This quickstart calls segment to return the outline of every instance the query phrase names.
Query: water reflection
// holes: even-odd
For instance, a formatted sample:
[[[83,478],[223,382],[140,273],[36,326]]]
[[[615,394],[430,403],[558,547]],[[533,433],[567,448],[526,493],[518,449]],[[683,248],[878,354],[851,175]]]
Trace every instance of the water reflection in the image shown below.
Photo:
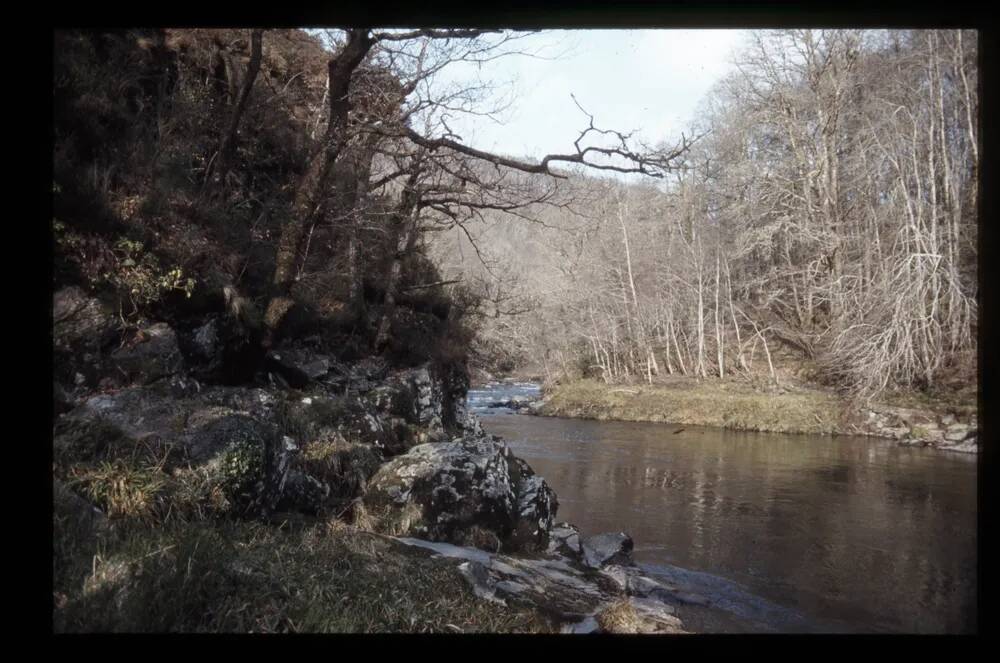
[[[582,421],[518,416],[483,416],[486,430],[505,437],[515,452],[527,460],[558,492],[560,504],[559,518],[573,522],[589,533],[625,529],[635,538],[637,562],[706,572],[733,582],[764,600],[807,616],[808,627],[792,619],[778,630],[929,632],[964,632],[976,629],[976,468],[974,458],[864,439],[749,434],[691,427],[676,435],[672,425]],[[731,630],[771,630],[777,626],[750,619]],[[744,610],[745,616],[778,613]]]

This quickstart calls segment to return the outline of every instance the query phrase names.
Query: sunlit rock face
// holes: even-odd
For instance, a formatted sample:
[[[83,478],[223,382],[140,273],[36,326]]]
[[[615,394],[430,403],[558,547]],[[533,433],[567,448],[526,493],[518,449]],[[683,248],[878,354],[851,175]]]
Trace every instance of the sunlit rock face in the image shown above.
[[[556,494],[523,461],[515,457],[500,439],[484,435],[469,434],[448,442],[419,445],[384,465],[372,479],[365,500],[366,507],[379,519],[381,527],[394,533],[465,545],[508,550],[541,549],[545,547],[557,506]]]

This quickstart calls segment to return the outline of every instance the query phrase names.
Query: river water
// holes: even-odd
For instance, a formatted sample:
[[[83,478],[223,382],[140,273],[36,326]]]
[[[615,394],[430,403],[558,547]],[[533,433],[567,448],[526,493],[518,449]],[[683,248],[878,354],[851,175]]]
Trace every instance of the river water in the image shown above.
[[[704,599],[678,611],[688,628],[696,632],[770,632],[961,633],[976,632],[977,568],[976,456],[897,446],[894,442],[864,438],[743,433],[712,428],[655,423],[605,422],[528,416],[485,407],[490,402],[539,392],[534,384],[492,386],[470,391],[469,404],[488,432],[502,436],[559,495],[558,519],[576,524],[584,535],[625,530],[635,539],[634,559],[652,573]]]

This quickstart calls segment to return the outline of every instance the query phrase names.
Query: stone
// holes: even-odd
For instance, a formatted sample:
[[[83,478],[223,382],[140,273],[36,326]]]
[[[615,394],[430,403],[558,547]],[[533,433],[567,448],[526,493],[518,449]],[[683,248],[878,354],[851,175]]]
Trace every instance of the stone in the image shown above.
[[[633,542],[630,536],[622,532],[617,533],[608,533],[595,535],[582,540],[583,560],[590,567],[598,569],[609,564],[626,564],[631,563],[631,554],[633,547]]]
[[[288,482],[293,460],[299,452],[298,446],[282,438],[273,426],[246,415],[234,414],[217,419],[198,429],[192,436],[188,449],[189,458],[196,464],[213,461],[212,468],[220,477],[223,489],[228,499],[243,513],[268,513],[282,502],[286,487],[303,487],[301,481]],[[302,508],[309,506],[301,503],[301,498],[314,492],[321,495],[325,492],[318,485],[316,491],[309,490],[311,481],[304,480],[307,489],[300,495],[284,499]]]
[[[674,609],[670,606],[658,601],[647,599],[630,597],[627,602],[634,612],[637,619],[636,632],[648,634],[678,634],[685,633],[682,622],[674,613]]]
[[[300,348],[282,348],[281,350],[268,352],[267,357],[272,363],[272,367],[280,370],[283,377],[289,380],[292,384],[303,383],[320,379],[330,371],[332,363],[328,356]]]
[[[238,384],[251,380],[260,366],[265,353],[255,337],[234,318],[228,315],[213,315],[190,333],[181,333],[178,340],[182,351],[193,374],[203,381],[211,383]]]
[[[146,384],[179,372],[183,367],[183,360],[174,330],[164,323],[157,323],[139,330],[130,344],[115,351],[111,355],[112,364],[129,382]]]
[[[925,441],[932,443],[937,443],[944,439],[945,433],[935,424],[921,424],[913,426],[910,431],[910,437],[915,440]]]
[[[629,578],[627,570],[623,567],[618,565],[608,565],[600,570],[600,574],[612,582],[617,591],[626,592],[629,585]]]
[[[879,435],[885,437],[889,437],[896,440],[901,440],[908,436],[910,431],[909,427],[898,427],[896,428],[881,428],[878,432]]]
[[[72,402],[72,398],[60,384],[54,381],[53,384],[53,398],[54,412],[57,415],[70,411],[74,406]]]
[[[83,443],[89,448],[97,444],[106,446],[107,442],[83,440],[78,433],[90,427],[106,438],[113,432],[134,443],[155,439],[160,446],[170,450],[172,464],[205,472],[223,487],[227,498],[239,513],[256,514],[282,508],[313,513],[324,505],[331,492],[327,484],[306,472],[301,462],[302,444],[279,430],[272,422],[276,417],[274,396],[264,390],[229,387],[211,387],[181,397],[165,381],[158,384],[124,389],[114,393],[95,396],[61,417],[53,443],[58,458],[73,453]]]
[[[115,337],[117,324],[111,310],[95,297],[91,297],[80,288],[73,286],[60,289],[53,294],[53,342],[56,350],[65,351],[72,351],[85,349],[96,350],[105,345]]]
[[[558,523],[553,525],[549,532],[549,540],[547,552],[563,555],[575,559],[582,559],[583,553],[581,541],[578,529],[573,525],[566,523]]]
[[[212,318],[195,330],[192,340],[193,351],[199,358],[210,360],[214,357],[221,351],[222,347],[220,331],[220,322],[218,318]]]
[[[108,528],[108,519],[98,508],[68,488],[59,479],[53,479],[53,507],[55,515],[63,515],[72,519],[74,526],[81,528],[89,535],[105,532]]]
[[[391,533],[463,545],[477,543],[476,530],[492,532],[505,549],[544,549],[557,505],[555,495],[543,480],[535,475],[527,465],[515,457],[499,438],[483,437],[458,437],[450,442],[422,444],[384,464],[370,481],[364,502],[369,511],[376,514],[381,528]]]
[[[942,450],[960,453],[975,454],[979,453],[978,440],[976,436],[972,436],[960,442],[954,443],[946,443],[937,447]]]
[[[463,578],[470,584],[476,596],[498,603],[502,605],[506,605],[505,601],[497,596],[494,586],[495,582],[491,581],[487,568],[481,563],[474,560],[470,560],[459,565],[458,569]]]
[[[972,431],[971,427],[966,424],[956,423],[951,425],[947,428],[944,436],[946,441],[951,442],[960,442],[966,438]]]
[[[949,413],[940,418],[940,425],[947,427],[955,423],[956,423],[956,418],[954,414]]]
[[[599,574],[579,566],[574,561],[557,555],[541,559],[489,553],[473,548],[409,538],[398,538],[399,542],[432,551],[435,555],[463,560],[458,569],[477,595],[490,600],[532,605],[563,623],[560,631],[570,633],[599,632],[609,625],[608,613],[623,609],[633,632],[652,633],[683,633],[681,621],[675,616],[676,608],[658,597],[654,591],[647,596],[626,596],[622,589],[621,580],[627,585],[639,572],[635,566],[607,566]],[[612,628],[609,632],[622,632]]]

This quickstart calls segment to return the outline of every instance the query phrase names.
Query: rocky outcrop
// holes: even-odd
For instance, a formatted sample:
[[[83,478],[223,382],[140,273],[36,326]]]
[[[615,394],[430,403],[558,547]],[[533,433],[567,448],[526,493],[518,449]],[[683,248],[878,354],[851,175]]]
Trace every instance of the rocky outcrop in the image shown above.
[[[977,418],[975,413],[967,417],[965,422],[960,422],[957,415],[951,411],[943,414],[927,410],[883,406],[876,408],[869,408],[862,410],[862,418],[866,421],[865,432],[871,435],[895,439],[903,446],[932,447],[942,450],[963,453],[978,453],[978,439]]]
[[[524,462],[516,458],[499,438],[479,434],[458,437],[449,442],[419,445],[382,466],[371,481],[363,503],[376,518],[380,528],[393,534],[415,536],[430,540],[511,550],[544,549],[557,507],[556,495]]]
[[[203,472],[211,484],[219,487],[234,511],[241,514],[267,513],[280,507],[306,511],[316,511],[330,491],[321,482],[310,480],[297,467],[300,445],[260,414],[272,413],[275,405],[266,391],[219,387],[179,398],[169,384],[124,389],[116,393],[94,396],[58,421],[54,444],[57,458],[100,458],[112,444],[121,448],[153,444],[169,452],[170,467],[178,473]]]
[[[143,327],[131,342],[108,354],[95,370],[113,369],[129,386],[70,394],[56,381],[53,394],[60,414],[54,433],[55,462],[64,469],[81,462],[93,466],[130,457],[136,449],[152,450],[159,466],[137,468],[170,483],[163,498],[172,500],[192,489],[198,512],[220,510],[237,517],[324,513],[349,516],[384,532],[435,541],[464,552],[460,572],[483,599],[531,603],[565,621],[571,630],[609,629],[610,605],[636,616],[646,632],[679,632],[680,625],[668,603],[645,604],[654,580],[641,578],[630,558],[631,539],[621,533],[582,539],[573,525],[552,525],[559,505],[551,488],[498,437],[487,435],[465,408],[466,377],[455,367],[445,371],[429,365],[391,371],[378,359],[347,367],[302,345],[274,350],[263,366],[266,373],[281,363],[280,375],[293,377],[267,386],[229,386],[212,382],[232,375],[233,348],[244,342],[224,316],[216,316],[178,335],[164,322]],[[63,510],[94,529],[105,528],[122,514],[109,519],[59,482],[54,490]],[[303,386],[304,392],[287,388],[291,380]],[[171,502],[181,512],[190,506]],[[86,301],[82,311],[96,312]],[[510,555],[530,551],[531,558]]]
[[[561,624],[565,633],[590,633],[595,632],[684,634],[682,622],[675,614],[682,601],[675,596],[676,588],[646,576],[628,557],[621,566],[607,567],[599,572],[582,563],[579,557],[550,551],[530,558],[484,552],[479,549],[404,537],[398,540],[408,545],[429,550],[436,555],[458,560],[458,570],[477,596],[504,605],[530,605],[542,611]]]

